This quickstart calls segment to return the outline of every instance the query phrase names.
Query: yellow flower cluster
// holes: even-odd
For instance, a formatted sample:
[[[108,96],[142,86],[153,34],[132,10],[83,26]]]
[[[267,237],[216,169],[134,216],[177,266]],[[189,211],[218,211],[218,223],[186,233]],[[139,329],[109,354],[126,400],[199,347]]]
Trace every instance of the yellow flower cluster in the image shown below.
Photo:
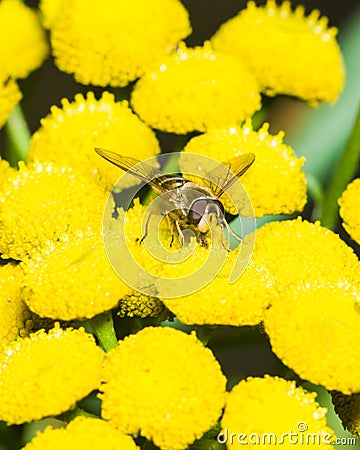
[[[360,178],[358,178],[349,184],[339,200],[340,210],[340,215],[344,222],[344,226],[347,231],[354,240],[360,244],[360,217],[359,213],[360,207]]]
[[[315,384],[321,384],[330,390],[337,390],[347,394],[360,391],[360,362],[358,356],[358,345],[360,341],[360,314],[357,302],[360,296],[359,283],[353,286],[347,286],[339,284],[338,286],[311,287],[301,290],[291,289],[289,293],[279,297],[273,302],[264,319],[265,329],[270,338],[272,349],[282,361],[302,378],[310,381]]]
[[[252,258],[241,277],[234,283],[230,285],[230,276],[236,263],[244,257],[240,247],[228,254],[225,264],[222,269],[211,282],[198,291],[178,298],[162,298],[163,303],[175,314],[182,323],[200,325],[205,324],[230,325],[234,326],[253,325],[260,323],[263,319],[264,312],[268,305],[269,299],[267,292],[273,283],[271,275],[261,267],[256,264]],[[194,258],[187,262],[170,267],[160,273],[169,277],[176,272],[178,278],[183,278],[189,269],[194,266]],[[204,269],[200,270],[199,279],[203,274]],[[208,253],[203,249],[202,254]]]
[[[241,127],[229,127],[222,129],[214,129],[191,139],[184,149],[184,152],[191,152],[213,158],[224,163],[239,154],[250,153],[255,154],[255,161],[249,170],[242,176],[241,181],[250,199],[256,218],[268,214],[290,214],[302,210],[306,202],[306,185],[305,174],[301,169],[304,163],[304,158],[297,158],[292,148],[283,143],[284,132],[274,135],[268,134],[269,124],[265,124],[257,131],[253,131],[250,119]],[[182,161],[180,156],[180,167],[182,167]],[[236,210],[231,212],[237,214]]]
[[[180,44],[175,52],[167,58],[163,59],[161,66],[156,70],[147,72],[136,85],[132,94],[131,103],[135,110],[144,121],[153,127],[166,131],[181,134],[195,130],[204,131],[212,127],[218,127],[240,123],[260,108],[260,97],[257,84],[251,73],[247,70],[243,64],[232,57],[213,50],[208,42],[203,47],[187,48],[184,44]]]
[[[268,95],[285,94],[299,97],[313,104],[323,101],[335,102],[342,90],[344,82],[344,67],[340,50],[335,38],[338,31],[334,28],[327,28],[327,17],[320,17],[319,11],[315,10],[306,17],[303,6],[297,6],[295,11],[291,11],[291,3],[285,0],[279,7],[274,0],[268,0],[265,6],[258,6],[252,1],[248,2],[247,8],[243,10],[235,17],[223,24],[210,41],[216,49],[237,57],[254,73],[263,91]]]
[[[32,311],[43,317],[66,320],[89,318],[115,307],[121,298],[129,294],[130,288],[121,281],[111,267],[106,256],[102,236],[88,236],[58,245],[54,251],[38,260],[30,260],[24,267],[25,272],[24,287],[22,297]]]
[[[99,386],[103,356],[103,352],[95,343],[94,338],[82,329],[74,330],[70,328],[63,330],[57,325],[47,333],[42,330],[23,339],[13,342],[0,357],[0,388],[2,395],[2,399],[0,407],[0,419],[10,424],[19,424],[52,415],[56,415],[68,410],[76,401],[81,399]]]
[[[132,438],[121,432],[113,427],[107,422],[100,419],[80,417],[77,417],[64,428],[57,428],[47,427],[44,432],[39,434],[22,449],[25,450],[56,450],[60,449],[77,450],[135,450],[140,448],[135,444]]]
[[[44,31],[36,14],[33,10],[19,1],[9,0],[3,0],[0,4],[0,80],[10,77],[15,78],[25,78],[30,72],[39,67],[47,55],[48,49]]]
[[[217,422],[224,404],[226,379],[221,372],[220,366],[209,349],[204,348],[194,335],[189,335],[168,327],[158,328],[149,327],[142,330],[135,335],[131,335],[119,342],[118,347],[108,353],[104,369],[102,391],[102,417],[126,433],[139,434],[151,440],[163,450],[183,450]]]
[[[87,97],[77,94],[73,102],[66,99],[61,100],[62,108],[53,106],[49,115],[42,120],[40,129],[32,136],[28,158],[28,161],[51,161],[70,167],[87,176],[94,176],[97,182],[109,190],[122,173],[115,167],[106,162],[94,152],[94,147],[103,147],[139,159],[145,159],[158,154],[160,150],[158,142],[153,131],[142,122],[138,118],[130,109],[127,102],[115,102],[113,95],[105,91],[98,101],[92,92],[88,92]]]
[[[288,449],[297,447],[301,448],[324,449],[334,448],[331,444],[334,438],[334,432],[326,426],[326,409],[319,406],[315,399],[316,394],[305,391],[302,387],[296,387],[295,381],[287,381],[277,377],[266,376],[262,378],[254,378],[250,377],[236,385],[228,395],[222,420],[222,430],[221,441],[227,443],[227,449],[239,449],[245,446],[263,449],[283,447]]]
[[[56,63],[60,69],[68,73],[73,73],[76,80],[84,84],[124,86],[158,64],[167,53],[176,45],[178,41],[187,36],[191,30],[187,12],[179,0],[159,0],[155,3],[144,0],[134,0],[130,2],[123,0],[109,0],[100,6],[96,0],[72,0],[64,3],[60,14],[50,10],[50,17],[48,21],[51,31],[51,41]]]
[[[18,336],[23,336],[27,334],[28,321],[30,320],[30,312],[20,296],[20,287],[23,276],[22,270],[19,265],[7,264],[0,267],[0,345],[0,351],[11,342],[15,340]]]
[[[16,82],[12,80],[5,81],[0,79],[0,128],[2,127],[11,113],[13,109],[16,105],[21,99],[22,95]]]
[[[100,234],[102,213],[103,208],[107,195],[99,186],[87,178],[77,175],[69,168],[51,163],[34,163],[27,167],[20,163],[20,170],[13,175],[2,188],[2,197],[0,203],[0,227],[7,232],[0,234],[0,251],[4,258],[23,260],[34,255],[51,251],[59,241],[66,241],[72,238],[79,238],[85,235]]]

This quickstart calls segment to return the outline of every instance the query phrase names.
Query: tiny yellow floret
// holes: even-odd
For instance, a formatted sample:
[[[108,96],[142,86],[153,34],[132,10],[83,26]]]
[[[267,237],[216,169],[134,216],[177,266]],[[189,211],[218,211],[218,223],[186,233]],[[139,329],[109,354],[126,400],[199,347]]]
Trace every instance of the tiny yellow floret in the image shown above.
[[[241,62],[230,56],[213,50],[209,43],[205,43],[203,47],[187,48],[182,42],[173,54],[164,60],[158,69],[147,73],[136,85],[132,94],[131,103],[135,110],[144,121],[153,127],[164,131],[182,134],[195,130],[204,131],[210,128],[237,124],[249,117],[260,108],[260,98],[258,86],[253,76]]]
[[[92,92],[88,92],[86,98],[81,94],[76,94],[73,103],[64,97],[61,102],[63,107],[52,106],[50,115],[41,120],[41,128],[32,136],[28,158],[28,161],[50,161],[72,167],[77,171],[89,177],[93,177],[106,189],[110,190],[123,173],[122,171],[105,160],[95,153],[94,147],[99,147],[111,150],[120,154],[142,160],[156,155],[161,151],[154,132],[137,117],[128,106],[127,101],[115,102],[114,95],[105,91],[98,101]],[[134,176],[132,180],[134,186],[137,182]]]
[[[228,450],[244,448],[256,448],[260,449],[279,448],[294,448],[327,449],[335,448],[330,444],[334,439],[334,433],[326,424],[326,408],[322,408],[315,400],[316,394],[296,386],[295,382],[265,375],[264,379],[250,377],[236,385],[228,395],[222,422],[222,432],[219,436],[220,441],[225,443]]]
[[[328,28],[328,19],[320,16],[320,11],[314,10],[306,17],[303,6],[299,4],[293,12],[290,1],[284,1],[281,5],[277,5],[275,0],[268,0],[265,6],[258,6],[252,1],[248,2],[247,8],[239,12],[239,14],[222,25],[210,41],[216,49],[237,57],[246,64],[249,69],[256,77],[261,87],[262,91],[269,95],[284,94],[299,97],[315,105],[323,101],[332,102],[336,101],[343,88],[344,82],[344,66],[340,49],[336,39],[337,29],[333,27]]]
[[[120,86],[126,85],[160,63],[163,57],[167,55],[178,42],[190,34],[191,30],[187,11],[179,0],[159,0],[152,2],[145,0],[108,0],[100,5],[97,0],[72,0],[65,2],[60,14],[55,13],[55,17],[51,24],[51,40],[55,62],[60,70],[74,74],[76,81],[84,84]]]
[[[57,428],[47,427],[43,432],[36,435],[22,450],[57,450],[61,449],[74,450],[136,450],[140,448],[136,445],[131,437],[114,428],[111,424],[103,420],[94,418],[77,417],[64,428]]]
[[[358,178],[349,184],[339,200],[340,210],[340,215],[342,218],[344,227],[349,234],[356,242],[360,244],[360,178]]]
[[[139,434],[151,440],[162,450],[182,450],[187,448],[191,443],[214,425],[221,414],[224,403],[226,379],[223,375],[219,364],[210,350],[204,347],[194,334],[190,335],[168,327],[149,327],[142,330],[135,335],[131,335],[119,342],[118,347],[110,351],[104,367],[102,391],[102,416],[124,432],[135,435]]]
[[[47,333],[42,330],[10,344],[0,358],[0,389],[2,397],[0,407],[0,419],[10,424],[19,424],[39,419],[51,415],[56,415],[66,411],[77,402],[99,386],[103,356],[102,350],[96,346],[93,336],[84,332],[83,328],[62,330],[58,325]]]
[[[25,78],[32,71],[40,66],[47,55],[48,49],[45,33],[41,25],[36,13],[22,2],[11,0],[2,0],[0,6],[0,78],[12,77],[15,78]]]

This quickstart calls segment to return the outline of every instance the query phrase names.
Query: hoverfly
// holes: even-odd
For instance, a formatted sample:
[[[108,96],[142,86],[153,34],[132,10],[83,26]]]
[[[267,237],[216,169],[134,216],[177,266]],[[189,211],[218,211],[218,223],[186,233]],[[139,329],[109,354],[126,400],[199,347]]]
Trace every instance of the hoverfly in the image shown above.
[[[161,214],[167,218],[172,235],[170,247],[173,243],[176,230],[180,245],[184,246],[184,236],[182,230],[190,228],[194,233],[198,242],[204,247],[208,247],[207,236],[210,230],[215,226],[221,226],[224,235],[225,229],[240,242],[241,240],[231,229],[225,219],[225,210],[220,198],[233,183],[246,172],[255,160],[255,155],[251,153],[246,153],[235,157],[219,166],[226,166],[226,173],[219,183],[215,184],[211,181],[202,178],[204,185],[187,179],[180,174],[164,174],[159,170],[134,158],[123,156],[111,151],[95,147],[95,152],[106,160],[150,185],[156,195],[166,195],[169,203],[169,209]],[[150,218],[150,212],[145,228],[145,232],[140,241],[141,242],[148,236],[148,222]],[[216,168],[210,172],[216,173]],[[227,251],[230,250],[223,244]],[[210,180],[215,176],[209,176]]]

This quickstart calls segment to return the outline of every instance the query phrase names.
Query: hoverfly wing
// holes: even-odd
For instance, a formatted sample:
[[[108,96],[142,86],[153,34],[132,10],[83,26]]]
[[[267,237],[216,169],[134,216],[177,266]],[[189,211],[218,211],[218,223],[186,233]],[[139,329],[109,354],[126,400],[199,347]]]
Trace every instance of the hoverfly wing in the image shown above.
[[[128,172],[134,176],[149,184],[153,187],[158,191],[166,191],[161,185],[159,179],[165,176],[157,169],[149,165],[134,158],[128,157],[123,156],[115,152],[106,149],[98,148],[94,148],[95,152],[109,162],[115,165],[121,169]]]
[[[255,155],[252,153],[246,153],[234,157],[228,161],[220,164],[208,173],[208,179],[209,187],[215,196],[217,198],[221,197],[232,184],[246,172],[253,163],[255,159]]]

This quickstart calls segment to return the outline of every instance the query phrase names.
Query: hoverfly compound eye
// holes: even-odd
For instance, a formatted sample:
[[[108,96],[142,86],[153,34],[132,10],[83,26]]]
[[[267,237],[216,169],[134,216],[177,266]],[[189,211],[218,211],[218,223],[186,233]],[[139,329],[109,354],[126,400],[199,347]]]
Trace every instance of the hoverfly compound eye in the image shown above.
[[[195,225],[199,224],[200,221],[205,213],[208,203],[209,199],[200,199],[193,201],[193,202],[190,207],[187,218],[191,224]]]

